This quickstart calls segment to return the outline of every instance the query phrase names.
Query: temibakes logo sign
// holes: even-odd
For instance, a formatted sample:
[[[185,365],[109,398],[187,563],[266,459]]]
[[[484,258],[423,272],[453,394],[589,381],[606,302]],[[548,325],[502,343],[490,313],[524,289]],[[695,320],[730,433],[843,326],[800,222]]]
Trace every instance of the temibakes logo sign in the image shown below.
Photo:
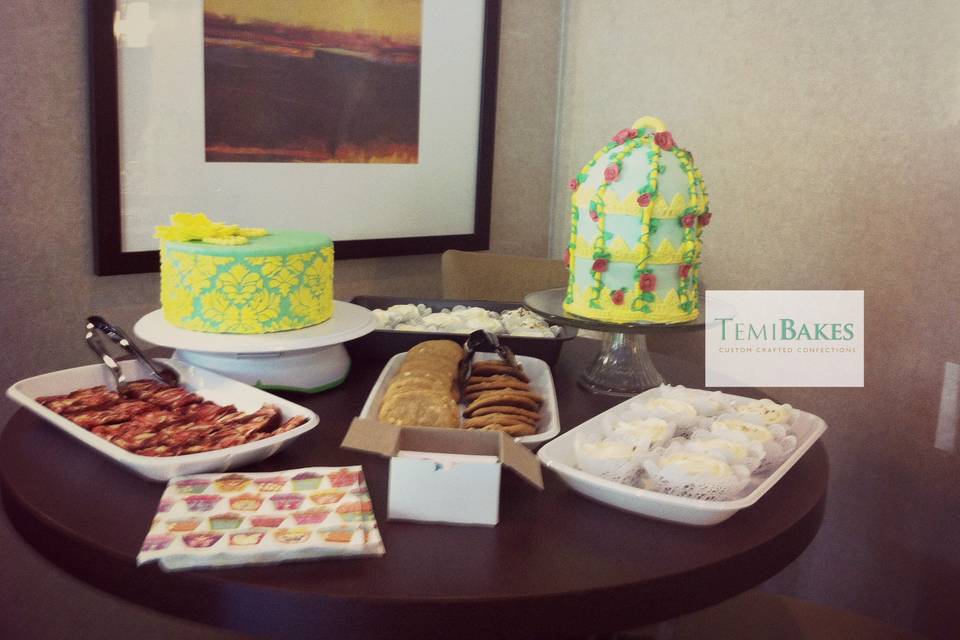
[[[863,291],[726,291],[710,290],[706,295],[706,385],[714,387],[750,386],[767,387],[862,387],[864,355]]]

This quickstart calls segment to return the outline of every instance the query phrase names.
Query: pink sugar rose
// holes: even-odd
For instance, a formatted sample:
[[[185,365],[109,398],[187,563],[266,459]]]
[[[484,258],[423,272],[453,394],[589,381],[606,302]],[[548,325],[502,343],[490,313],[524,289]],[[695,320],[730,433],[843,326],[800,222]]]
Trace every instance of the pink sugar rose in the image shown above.
[[[589,210],[589,215],[592,221],[597,222],[598,222],[599,218],[599,217],[596,211],[592,209]]]
[[[703,227],[707,226],[710,222],[712,216],[711,212],[707,211],[700,216],[700,225]]]
[[[666,151],[672,150],[676,145],[671,133],[669,131],[655,132],[654,139],[657,145]]]
[[[638,133],[636,129],[626,128],[621,130],[616,134],[614,135],[613,140],[619,144],[623,144],[628,140],[636,137]]]
[[[692,268],[692,264],[681,264],[679,270],[679,274],[681,279],[688,277]]]
[[[606,272],[608,269],[608,260],[604,259],[598,259],[593,262],[592,269],[595,272]]]
[[[603,174],[605,181],[609,183],[614,181],[618,179],[620,172],[620,167],[616,164],[609,164],[604,170]]]
[[[656,287],[656,276],[653,274],[642,274],[640,280],[640,285],[641,291],[646,292],[653,291]]]
[[[572,178],[568,184],[569,188],[574,191],[578,188],[579,184],[577,178]]]
[[[696,222],[696,217],[692,214],[688,214],[683,216],[681,220],[682,226],[686,228],[689,228],[694,226]]]
[[[614,304],[618,305],[622,305],[624,302],[624,291],[621,289],[611,292],[611,299]]]
[[[569,268],[570,264],[570,252],[569,248],[567,248],[564,253],[563,259],[563,263],[566,268]]]
[[[649,193],[643,193],[637,198],[637,202],[640,207],[646,207],[650,205],[652,199]]]

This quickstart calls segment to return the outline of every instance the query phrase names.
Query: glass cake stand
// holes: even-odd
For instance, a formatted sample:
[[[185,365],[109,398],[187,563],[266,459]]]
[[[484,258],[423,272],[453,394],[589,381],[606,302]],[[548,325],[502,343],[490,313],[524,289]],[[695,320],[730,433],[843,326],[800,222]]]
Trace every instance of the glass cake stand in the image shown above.
[[[670,324],[642,323],[615,324],[573,315],[564,311],[563,302],[566,292],[563,287],[530,293],[524,297],[524,306],[554,324],[577,327],[602,333],[602,345],[598,356],[579,377],[578,384],[592,393],[628,397],[664,383],[664,379],[655,366],[646,345],[646,334],[704,330],[705,325],[703,295],[700,299],[701,314],[690,322]]]

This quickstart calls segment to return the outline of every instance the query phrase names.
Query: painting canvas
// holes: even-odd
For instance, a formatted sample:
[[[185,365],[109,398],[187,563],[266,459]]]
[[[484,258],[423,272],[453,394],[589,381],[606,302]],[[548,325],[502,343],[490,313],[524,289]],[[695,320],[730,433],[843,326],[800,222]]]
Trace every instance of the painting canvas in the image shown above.
[[[204,0],[203,42],[205,161],[209,162],[414,163],[418,161],[422,0]]]

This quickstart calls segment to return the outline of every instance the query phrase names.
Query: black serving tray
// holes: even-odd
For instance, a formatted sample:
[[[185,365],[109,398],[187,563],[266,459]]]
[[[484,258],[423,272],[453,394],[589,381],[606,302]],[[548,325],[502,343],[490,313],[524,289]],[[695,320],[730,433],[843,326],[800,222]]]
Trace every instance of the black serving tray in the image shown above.
[[[398,353],[405,352],[417,344],[426,340],[448,339],[463,344],[468,334],[457,333],[375,330],[365,336],[348,342],[345,346],[352,357],[363,359],[387,359]],[[524,305],[519,302],[501,302],[478,300],[448,299],[422,299],[387,296],[364,296],[354,297],[350,302],[369,309],[384,309],[397,304],[423,304],[435,311],[459,305],[478,307],[498,312],[516,309]],[[538,358],[553,366],[557,361],[564,342],[576,336],[578,331],[572,327],[562,327],[558,336],[551,338],[512,336],[500,336],[500,342],[508,347],[516,354]]]

